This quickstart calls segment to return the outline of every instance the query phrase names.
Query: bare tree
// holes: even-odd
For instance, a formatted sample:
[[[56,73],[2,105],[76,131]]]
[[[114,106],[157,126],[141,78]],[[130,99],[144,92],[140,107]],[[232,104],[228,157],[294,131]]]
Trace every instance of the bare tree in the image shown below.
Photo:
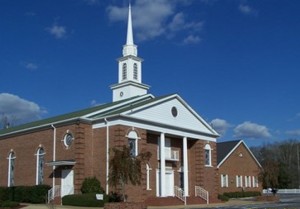
[[[151,154],[150,152],[142,152],[137,156],[132,156],[130,149],[127,145],[122,147],[116,147],[112,149],[113,153],[113,157],[111,158],[110,163],[109,183],[116,188],[119,187],[121,188],[122,198],[123,196],[123,201],[126,201],[125,188],[125,184],[126,186],[129,182],[133,185],[139,185],[141,184],[142,172],[141,168],[142,164],[142,162],[146,162],[150,160]]]

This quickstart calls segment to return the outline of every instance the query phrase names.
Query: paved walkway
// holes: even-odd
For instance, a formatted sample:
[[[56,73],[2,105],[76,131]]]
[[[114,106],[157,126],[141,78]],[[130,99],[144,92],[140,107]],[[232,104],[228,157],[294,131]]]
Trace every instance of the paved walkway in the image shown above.
[[[248,198],[244,198],[246,199],[231,199],[227,202],[223,203],[218,203],[206,205],[207,204],[195,205],[188,205],[184,207],[186,208],[210,208],[214,208],[222,206],[233,206],[242,205],[257,204],[262,203],[263,205],[263,202],[258,202]],[[58,205],[51,208],[49,205],[43,204],[30,204],[25,207],[25,209],[84,209],[85,207],[66,206],[62,206]],[[147,208],[152,209],[175,209],[184,208],[183,204],[178,206],[163,206],[165,207],[160,206],[154,207],[155,206],[149,207]],[[99,207],[88,207],[88,209],[102,209]]]

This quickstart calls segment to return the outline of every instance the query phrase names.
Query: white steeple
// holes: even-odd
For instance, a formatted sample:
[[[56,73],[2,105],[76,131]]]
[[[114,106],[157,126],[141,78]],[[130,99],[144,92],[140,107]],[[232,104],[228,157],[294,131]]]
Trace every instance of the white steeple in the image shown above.
[[[123,47],[123,56],[118,59],[118,83],[111,86],[113,93],[113,101],[116,101],[129,98],[135,96],[147,94],[147,90],[149,89],[149,86],[142,83],[142,63],[143,59],[139,58],[137,55],[137,47],[134,43],[133,38],[132,15],[131,14],[131,5],[129,4],[128,16],[127,31],[126,43]]]
[[[128,19],[127,32],[127,36],[126,43],[123,47],[123,56],[134,55],[132,56],[137,56],[137,47],[138,46],[134,45],[133,36],[132,21],[131,10],[131,6],[129,3]]]

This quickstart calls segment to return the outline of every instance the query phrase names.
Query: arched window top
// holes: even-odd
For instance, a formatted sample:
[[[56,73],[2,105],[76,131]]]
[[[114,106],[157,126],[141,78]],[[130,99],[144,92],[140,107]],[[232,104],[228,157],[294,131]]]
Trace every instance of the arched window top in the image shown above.
[[[12,150],[9,152],[8,159],[15,159],[16,157],[15,152]]]
[[[128,138],[137,139],[138,137],[138,135],[136,131],[130,131],[127,136]]]
[[[122,70],[122,79],[125,80],[127,79],[127,64],[125,63],[123,63]]]
[[[37,155],[44,155],[45,153],[44,148],[43,147],[39,147],[37,151]]]
[[[208,144],[206,144],[204,148],[206,150],[211,150],[211,146]]]

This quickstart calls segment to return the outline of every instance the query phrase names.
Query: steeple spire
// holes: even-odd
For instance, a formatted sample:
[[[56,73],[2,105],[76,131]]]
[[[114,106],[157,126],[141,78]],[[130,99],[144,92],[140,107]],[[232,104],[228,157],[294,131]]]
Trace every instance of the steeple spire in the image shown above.
[[[131,4],[129,4],[128,18],[127,33],[127,38],[126,45],[134,45],[133,38],[133,33],[132,24],[131,9]]]
[[[147,94],[147,92],[150,86],[142,83],[142,63],[143,59],[137,56],[137,47],[134,43],[133,38],[132,15],[131,14],[131,6],[129,3],[128,14],[127,33],[126,42],[123,46],[123,56],[118,59],[118,83],[111,86],[113,94],[113,101],[116,101],[136,96],[143,95]]]
[[[134,55],[132,56],[137,56],[137,47],[134,43],[133,38],[133,32],[132,21],[131,8],[131,4],[129,4],[128,13],[127,33],[127,35],[126,43],[123,47],[123,56]]]

